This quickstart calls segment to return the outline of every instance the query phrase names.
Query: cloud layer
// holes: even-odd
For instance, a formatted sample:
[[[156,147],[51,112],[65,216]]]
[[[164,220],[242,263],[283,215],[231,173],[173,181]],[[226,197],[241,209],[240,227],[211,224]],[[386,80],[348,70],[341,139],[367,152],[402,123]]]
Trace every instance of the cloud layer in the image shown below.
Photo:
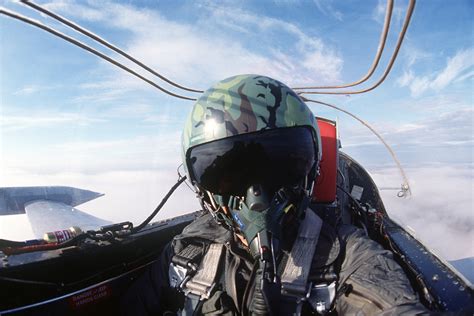
[[[440,165],[428,167],[408,168],[406,170],[411,182],[413,197],[406,199],[396,197],[394,191],[381,191],[387,211],[391,216],[410,228],[414,232],[416,237],[421,239],[426,245],[447,260],[452,260],[474,256],[474,210],[473,185],[474,169],[471,167]],[[371,173],[380,187],[393,185],[398,177],[396,170],[390,169],[379,170]]]

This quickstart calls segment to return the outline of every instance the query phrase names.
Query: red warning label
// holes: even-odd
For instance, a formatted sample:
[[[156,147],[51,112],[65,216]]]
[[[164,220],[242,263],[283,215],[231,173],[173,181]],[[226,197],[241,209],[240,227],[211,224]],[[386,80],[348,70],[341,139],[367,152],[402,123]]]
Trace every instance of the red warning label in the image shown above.
[[[109,285],[102,285],[92,289],[76,295],[72,296],[69,301],[72,308],[79,308],[101,300],[110,296],[111,294],[111,290]]]

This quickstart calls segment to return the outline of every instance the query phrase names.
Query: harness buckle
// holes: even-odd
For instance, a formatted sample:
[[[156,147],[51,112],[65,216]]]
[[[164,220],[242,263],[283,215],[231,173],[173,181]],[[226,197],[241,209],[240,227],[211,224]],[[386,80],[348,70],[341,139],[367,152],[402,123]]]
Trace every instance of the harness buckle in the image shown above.
[[[325,315],[331,308],[334,300],[336,296],[336,282],[334,281],[329,284],[318,284],[310,289],[310,294],[307,298],[307,300],[315,311],[319,314]]]
[[[187,262],[186,268],[179,264],[177,268],[173,263],[170,266],[170,283],[176,285],[178,282],[171,283],[173,278],[173,277],[179,280],[179,288],[187,297],[194,297],[195,299],[202,300],[207,299],[211,296],[216,285],[216,279],[223,251],[223,244],[211,244],[206,254],[198,266],[191,262]]]
[[[179,265],[176,265],[172,263],[170,263],[169,268],[169,276],[170,286],[174,288],[181,288],[181,285],[190,278],[190,276],[187,269]]]
[[[207,292],[203,295],[202,294],[200,300],[207,299],[211,296],[211,295],[213,292],[216,285],[216,282],[214,282],[209,288]]]

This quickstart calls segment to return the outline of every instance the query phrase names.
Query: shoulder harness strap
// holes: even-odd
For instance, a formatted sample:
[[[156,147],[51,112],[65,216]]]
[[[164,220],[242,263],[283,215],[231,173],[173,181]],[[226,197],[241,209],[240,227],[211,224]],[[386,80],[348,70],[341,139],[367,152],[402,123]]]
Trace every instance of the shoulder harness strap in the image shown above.
[[[211,243],[206,253],[202,256],[205,251],[205,244],[201,245],[189,244],[182,250],[172,258],[169,268],[169,272],[170,286],[181,289],[187,295],[192,294],[199,297],[199,300],[208,299],[215,285],[216,280],[224,246],[223,244]]]
[[[305,218],[299,228],[297,237],[294,243],[285,267],[281,276],[282,294],[286,296],[290,296],[298,298],[305,297],[308,290],[307,284],[312,262],[319,236],[322,224],[322,220],[311,210],[307,209],[305,213]]]
[[[204,299],[208,299],[216,283],[215,282],[223,251],[224,245],[214,243],[210,245],[208,250],[200,264],[198,269],[195,275],[182,285],[182,288],[186,295],[190,293],[199,296],[201,300]]]
[[[336,294],[336,281],[313,284],[309,281],[309,277],[312,264],[323,223],[320,217],[314,213],[311,209],[307,209],[305,213],[305,218],[299,228],[297,237],[294,243],[281,276],[281,292],[283,296],[292,299],[296,304],[296,315],[300,314],[303,301],[307,301],[318,314],[324,314],[330,310]]]

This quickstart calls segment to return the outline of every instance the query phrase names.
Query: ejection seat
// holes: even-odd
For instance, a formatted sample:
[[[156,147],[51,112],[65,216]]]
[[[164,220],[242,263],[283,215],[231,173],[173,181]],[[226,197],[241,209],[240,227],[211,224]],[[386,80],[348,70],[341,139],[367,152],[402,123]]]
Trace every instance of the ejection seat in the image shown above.
[[[317,118],[317,123],[319,128],[322,145],[322,157],[321,157],[319,174],[315,182],[312,195],[312,203],[333,204],[336,200],[338,153],[338,143],[336,126],[335,122],[321,118]]]
[[[322,118],[316,117],[317,123],[319,128],[321,140],[322,155],[319,168],[319,173],[314,184],[312,193],[311,208],[317,212],[319,216],[324,218],[332,222],[336,220],[337,202],[337,172],[339,156],[339,142],[337,136],[337,129],[336,122]]]

